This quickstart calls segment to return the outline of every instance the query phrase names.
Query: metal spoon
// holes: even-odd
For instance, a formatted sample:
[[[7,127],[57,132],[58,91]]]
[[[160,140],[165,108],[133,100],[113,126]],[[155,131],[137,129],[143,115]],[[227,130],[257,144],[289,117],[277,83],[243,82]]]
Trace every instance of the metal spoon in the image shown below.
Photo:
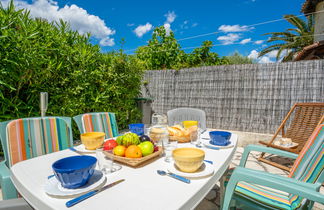
[[[157,170],[157,172],[158,174],[163,176],[167,175],[171,177],[184,182],[189,184],[191,181],[188,179],[184,177],[171,173],[166,172],[162,170]]]

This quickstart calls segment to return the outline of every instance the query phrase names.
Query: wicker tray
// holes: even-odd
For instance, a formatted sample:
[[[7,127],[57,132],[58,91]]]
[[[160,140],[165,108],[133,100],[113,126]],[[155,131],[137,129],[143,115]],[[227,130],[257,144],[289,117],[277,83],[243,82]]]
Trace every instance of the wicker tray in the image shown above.
[[[141,167],[152,162],[161,155],[163,151],[162,147],[158,147],[158,151],[155,152],[147,156],[140,158],[129,158],[117,156],[106,152],[104,152],[105,155],[109,157],[113,157],[114,161],[116,161],[123,164],[133,167]]]

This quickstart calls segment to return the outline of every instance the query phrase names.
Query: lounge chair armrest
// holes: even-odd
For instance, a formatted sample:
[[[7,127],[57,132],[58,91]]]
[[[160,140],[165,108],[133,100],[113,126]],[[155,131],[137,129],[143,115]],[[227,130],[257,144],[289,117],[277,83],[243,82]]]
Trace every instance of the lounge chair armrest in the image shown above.
[[[249,153],[252,151],[264,152],[269,153],[286,157],[290,158],[295,159],[298,157],[298,154],[293,153],[277,149],[276,149],[269,147],[262,146],[258,145],[249,145],[245,147],[244,150],[239,166],[244,167],[246,163]]]
[[[223,209],[228,209],[230,202],[238,182],[243,181],[269,187],[275,189],[279,190],[306,198],[315,202],[324,203],[324,195],[318,192],[320,185],[302,182],[298,180],[292,178],[284,177],[272,174],[266,172],[249,169],[241,167],[237,167],[234,171],[227,185],[225,194],[224,201]]]

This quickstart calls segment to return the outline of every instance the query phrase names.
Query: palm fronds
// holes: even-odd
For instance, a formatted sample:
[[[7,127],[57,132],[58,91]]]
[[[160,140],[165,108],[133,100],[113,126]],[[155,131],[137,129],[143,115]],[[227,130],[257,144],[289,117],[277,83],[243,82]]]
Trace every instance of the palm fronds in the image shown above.
[[[276,59],[278,60],[282,59],[282,61],[289,61],[293,60],[295,54],[302,50],[304,47],[309,45],[313,43],[314,25],[313,16],[308,16],[306,21],[299,18],[294,15],[285,15],[284,17],[289,23],[296,28],[290,28],[283,32],[270,32],[263,35],[271,35],[267,43],[275,42],[276,43],[263,49],[259,54],[259,57],[263,56],[273,51],[277,51]]]

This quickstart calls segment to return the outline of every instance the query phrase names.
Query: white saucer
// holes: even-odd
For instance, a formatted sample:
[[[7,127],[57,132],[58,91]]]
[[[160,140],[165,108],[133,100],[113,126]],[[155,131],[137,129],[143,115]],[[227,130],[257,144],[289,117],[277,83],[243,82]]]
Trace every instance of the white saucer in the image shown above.
[[[188,173],[180,171],[174,163],[172,163],[168,165],[168,169],[167,170],[172,173],[185,177],[190,178],[201,178],[209,176],[213,174],[214,172],[214,168],[212,164],[207,163],[203,163],[201,167],[199,168],[197,172],[192,173]]]
[[[224,146],[210,144],[210,140],[201,140],[201,141],[205,147],[206,145],[207,149],[208,147],[210,148],[214,148],[225,149],[234,147],[234,143],[235,142],[231,141],[230,142],[228,145]]]
[[[95,150],[88,150],[86,149],[84,144],[81,144],[75,147],[74,148],[78,151],[84,153],[94,153],[97,151]]]
[[[106,178],[101,171],[95,169],[94,173],[89,180],[87,184],[79,188],[73,189],[69,189],[62,187],[61,183],[57,180],[55,176],[52,177],[48,179],[47,180],[44,187],[44,191],[49,195],[53,197],[60,198],[69,198],[78,196],[86,193],[92,190],[98,189],[102,187],[106,182]]]
[[[97,151],[95,150],[88,150],[86,149],[84,144],[80,144],[80,145],[73,147],[78,151],[84,153],[94,153]],[[108,139],[105,139],[104,142],[108,141],[106,140],[114,139],[112,138]]]

